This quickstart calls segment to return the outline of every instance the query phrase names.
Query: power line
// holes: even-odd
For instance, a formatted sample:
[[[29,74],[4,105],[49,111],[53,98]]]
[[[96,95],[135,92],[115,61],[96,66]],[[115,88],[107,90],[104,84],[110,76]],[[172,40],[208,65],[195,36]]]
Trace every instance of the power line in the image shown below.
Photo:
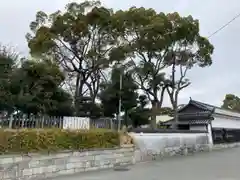
[[[207,37],[210,38],[225,28],[238,18],[240,17],[240,13],[238,14],[234,17],[228,22],[214,32],[210,35]]]

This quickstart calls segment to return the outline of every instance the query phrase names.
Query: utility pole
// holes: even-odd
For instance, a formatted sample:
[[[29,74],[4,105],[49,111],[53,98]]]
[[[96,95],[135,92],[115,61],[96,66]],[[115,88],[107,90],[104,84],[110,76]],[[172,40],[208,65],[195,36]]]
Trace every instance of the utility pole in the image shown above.
[[[122,99],[121,95],[122,89],[122,73],[120,69],[120,77],[119,88],[120,86],[119,91],[120,91],[119,95],[119,99],[118,114],[118,131],[122,130],[121,129],[121,113]]]
[[[117,119],[118,127],[118,131],[121,131],[121,114],[122,100],[122,96],[121,98],[122,94],[121,96],[122,90],[122,83],[123,79],[122,74],[121,63],[119,62],[117,63],[117,67],[118,69],[120,74],[119,79],[119,97],[118,112]]]

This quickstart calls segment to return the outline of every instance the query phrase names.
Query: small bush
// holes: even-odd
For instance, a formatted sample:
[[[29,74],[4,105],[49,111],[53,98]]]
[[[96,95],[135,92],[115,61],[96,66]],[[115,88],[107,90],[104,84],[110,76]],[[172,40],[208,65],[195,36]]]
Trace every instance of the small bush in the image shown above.
[[[120,135],[116,132],[111,131],[107,130],[102,130],[78,131],[73,131],[57,129],[42,129],[38,130],[34,129],[26,129],[22,130],[0,130],[0,154],[15,153],[26,153],[33,152],[31,153],[44,152],[55,152],[65,150],[81,151],[82,150],[101,148],[109,148],[116,147],[120,145]]]

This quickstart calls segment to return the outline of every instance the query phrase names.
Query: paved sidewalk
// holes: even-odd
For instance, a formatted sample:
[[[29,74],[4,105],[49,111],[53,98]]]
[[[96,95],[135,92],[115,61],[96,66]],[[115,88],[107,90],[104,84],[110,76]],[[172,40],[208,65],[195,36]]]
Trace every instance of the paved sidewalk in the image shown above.
[[[81,174],[65,177],[57,178],[53,180],[135,180],[133,179],[142,180],[240,180],[240,148],[234,148],[232,149],[227,149],[215,152],[197,154],[193,156],[183,157],[175,157],[156,162],[143,163],[133,166],[127,171],[117,171],[111,170],[96,172],[81,173]]]

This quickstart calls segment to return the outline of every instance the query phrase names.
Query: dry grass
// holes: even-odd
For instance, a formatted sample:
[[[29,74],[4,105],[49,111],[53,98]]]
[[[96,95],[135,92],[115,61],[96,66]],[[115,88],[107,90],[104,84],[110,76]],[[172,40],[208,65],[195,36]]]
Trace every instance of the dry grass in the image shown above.
[[[130,137],[127,133],[123,133],[122,135],[121,133],[120,140],[121,145],[126,145],[127,144],[128,145],[133,144],[133,140],[131,136]]]

